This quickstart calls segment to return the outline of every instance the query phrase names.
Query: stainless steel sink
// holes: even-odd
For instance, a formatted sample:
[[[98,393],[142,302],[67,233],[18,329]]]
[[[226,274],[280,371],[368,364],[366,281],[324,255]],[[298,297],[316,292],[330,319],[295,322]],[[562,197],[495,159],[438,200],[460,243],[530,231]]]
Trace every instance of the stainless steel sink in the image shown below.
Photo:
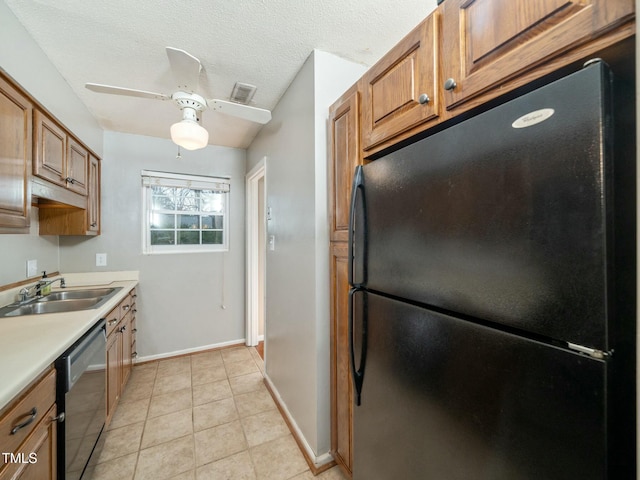
[[[43,297],[36,299],[36,302],[48,302],[62,300],[80,299],[101,298],[113,292],[116,288],[101,288],[99,289],[73,290],[57,291],[53,292]]]
[[[13,304],[0,308],[0,317],[9,317],[66,312],[85,310],[98,308],[106,302],[119,291],[123,287],[114,287],[112,288],[103,288],[71,290],[57,291],[43,297],[37,297],[27,302]]]
[[[18,306],[5,314],[3,316],[7,317],[51,313],[67,312],[87,309],[92,308],[102,299],[98,298],[84,298],[86,299],[63,300],[44,302],[35,301],[24,305]]]

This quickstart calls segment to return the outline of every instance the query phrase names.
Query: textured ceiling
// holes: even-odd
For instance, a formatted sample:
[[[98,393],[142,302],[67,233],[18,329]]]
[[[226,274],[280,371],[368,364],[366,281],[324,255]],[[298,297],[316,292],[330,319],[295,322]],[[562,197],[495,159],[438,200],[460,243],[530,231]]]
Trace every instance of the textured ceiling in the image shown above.
[[[166,46],[183,49],[200,59],[203,66],[200,93],[206,98],[228,99],[236,80],[258,86],[251,104],[262,108],[273,109],[314,47],[368,66],[375,62],[435,8],[436,0],[218,0],[115,0],[105,1],[83,0],[3,0],[21,22],[104,129],[165,138],[169,138],[169,126],[182,118],[178,108],[171,102],[98,94],[84,88],[85,82],[91,82],[171,94],[175,86],[165,51]],[[210,144],[246,148],[261,126],[208,110],[202,114],[203,125],[210,133]]]

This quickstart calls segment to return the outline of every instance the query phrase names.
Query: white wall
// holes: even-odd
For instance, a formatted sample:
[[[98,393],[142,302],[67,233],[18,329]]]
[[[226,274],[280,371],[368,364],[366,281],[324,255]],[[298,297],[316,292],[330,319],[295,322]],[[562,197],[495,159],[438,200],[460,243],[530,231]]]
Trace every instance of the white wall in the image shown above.
[[[365,68],[330,54],[315,50],[307,60],[273,112],[273,119],[258,135],[248,150],[249,169],[266,155],[266,178],[267,206],[271,208],[272,217],[267,226],[267,235],[275,235],[275,251],[267,251],[266,268],[266,371],[309,446],[318,457],[328,452],[330,445],[329,346],[329,251],[327,177],[326,126],[329,106],[353,83],[361,76]]]
[[[0,67],[77,136],[100,156],[103,149],[103,133],[97,123],[44,53],[36,44],[4,2],[0,2]],[[26,261],[30,259],[38,260],[38,270],[56,271],[60,269],[58,250],[58,236],[39,236],[37,220],[38,210],[33,208],[31,234],[0,235],[0,285],[16,282],[26,278]]]
[[[104,152],[102,167],[102,233],[98,238],[60,237],[60,263],[62,271],[78,272],[108,270],[140,270],[140,278],[137,319],[139,332],[137,346],[141,358],[245,339],[244,261],[245,243],[245,186],[244,181],[246,157],[245,150],[211,146],[192,152],[182,150],[182,159],[176,159],[177,147],[169,140],[105,131]],[[224,253],[202,253],[151,255],[142,255],[142,223],[140,174],[143,169],[214,176],[229,176],[231,180],[230,203],[230,250]],[[95,267],[95,253],[107,253],[108,267]]]
[[[0,2],[0,68],[6,72],[83,142],[97,154],[102,156],[103,142],[102,130],[96,121],[60,74],[4,2]]]

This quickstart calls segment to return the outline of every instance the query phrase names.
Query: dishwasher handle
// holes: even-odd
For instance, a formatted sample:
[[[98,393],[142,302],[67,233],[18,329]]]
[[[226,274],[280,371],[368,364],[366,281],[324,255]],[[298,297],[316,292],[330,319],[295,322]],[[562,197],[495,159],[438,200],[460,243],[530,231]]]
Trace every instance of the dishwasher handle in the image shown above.
[[[92,359],[98,351],[103,350],[106,359],[106,337],[105,320],[101,319],[84,337],[67,351],[62,357],[65,368],[64,389],[65,393],[69,391],[89,365]]]

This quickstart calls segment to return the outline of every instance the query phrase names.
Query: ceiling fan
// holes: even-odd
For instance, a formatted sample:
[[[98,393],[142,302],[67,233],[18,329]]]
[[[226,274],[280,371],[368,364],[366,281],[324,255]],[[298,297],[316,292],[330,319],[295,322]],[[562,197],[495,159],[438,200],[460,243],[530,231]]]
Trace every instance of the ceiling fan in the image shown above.
[[[208,143],[208,131],[199,125],[199,113],[207,109],[212,110],[261,124],[267,124],[271,119],[271,112],[265,109],[254,107],[241,103],[216,99],[206,99],[197,93],[199,82],[199,77],[202,67],[198,59],[184,50],[170,47],[166,47],[166,51],[177,86],[177,90],[171,94],[159,93],[93,83],[86,83],[84,87],[95,92],[163,100],[174,100],[182,112],[183,120],[171,126],[171,137],[174,142],[185,149],[193,150],[205,147]]]

